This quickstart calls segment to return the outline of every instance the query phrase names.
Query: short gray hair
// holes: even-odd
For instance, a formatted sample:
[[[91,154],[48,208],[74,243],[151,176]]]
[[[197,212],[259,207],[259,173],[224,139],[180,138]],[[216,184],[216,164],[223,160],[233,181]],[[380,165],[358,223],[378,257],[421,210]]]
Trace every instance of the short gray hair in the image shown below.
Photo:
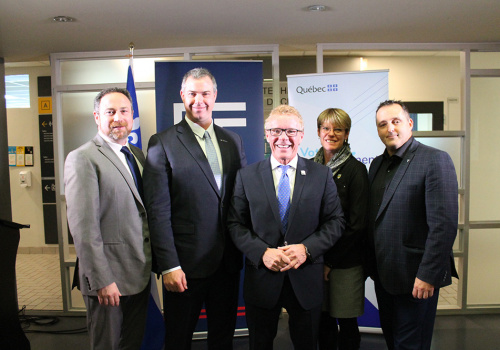
[[[217,90],[217,84],[215,78],[208,69],[200,67],[189,70],[185,75],[184,75],[181,86],[181,91],[184,91],[185,86],[186,82],[189,77],[193,77],[195,79],[200,79],[205,77],[208,76],[211,80],[213,84],[213,91],[216,92]]]

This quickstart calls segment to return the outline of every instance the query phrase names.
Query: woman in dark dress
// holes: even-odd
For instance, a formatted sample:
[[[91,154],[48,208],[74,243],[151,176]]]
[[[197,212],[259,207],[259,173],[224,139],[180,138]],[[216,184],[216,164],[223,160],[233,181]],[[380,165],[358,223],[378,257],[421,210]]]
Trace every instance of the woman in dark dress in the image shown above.
[[[324,350],[338,349],[342,350],[359,349],[360,345],[360,335],[356,318],[364,313],[364,287],[365,279],[363,269],[363,250],[362,243],[366,226],[366,220],[368,205],[368,180],[366,167],[352,155],[348,141],[351,125],[351,120],[348,114],[340,108],[329,108],[322,112],[317,119],[318,135],[322,145],[313,160],[331,168],[333,176],[346,220],[346,227],[343,237],[325,255],[324,277],[325,281],[325,295],[324,306],[320,324],[319,349]],[[337,326],[337,321],[339,326],[339,332]]]

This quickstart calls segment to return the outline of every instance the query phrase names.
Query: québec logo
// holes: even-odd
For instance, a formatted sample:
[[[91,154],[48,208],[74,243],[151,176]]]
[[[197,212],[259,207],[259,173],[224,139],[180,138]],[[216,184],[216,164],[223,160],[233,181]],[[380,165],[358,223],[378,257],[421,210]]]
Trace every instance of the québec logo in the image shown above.
[[[299,86],[296,88],[296,92],[300,94],[316,93],[331,92],[338,92],[339,90],[338,84],[328,84],[325,86],[311,86],[307,87]]]

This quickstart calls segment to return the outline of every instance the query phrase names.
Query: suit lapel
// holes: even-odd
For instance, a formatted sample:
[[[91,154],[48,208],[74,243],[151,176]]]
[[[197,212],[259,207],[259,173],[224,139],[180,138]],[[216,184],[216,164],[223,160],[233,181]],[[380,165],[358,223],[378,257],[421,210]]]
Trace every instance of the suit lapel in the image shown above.
[[[98,151],[102,153],[114,166],[122,176],[124,178],[135,197],[142,204],[142,200],[135,185],[134,181],[131,175],[127,170],[124,165],[120,160],[115,153],[107,143],[102,139],[100,135],[98,135],[93,139],[98,149]]]
[[[295,181],[292,199],[288,221],[288,227],[294,227],[291,225],[295,212],[299,205],[301,196],[304,186],[306,182],[307,171],[307,167],[304,160],[300,157],[298,157],[297,167],[295,177]]]
[[[220,192],[216,183],[215,178],[209,164],[208,160],[202,150],[197,140],[195,135],[185,120],[183,119],[177,126],[176,130],[178,139],[184,146],[188,151],[197,163],[203,172],[209,182],[216,193],[220,196]]]
[[[410,164],[415,155],[415,152],[419,145],[418,141],[414,140],[412,144],[402,159],[397,171],[389,185],[389,187],[385,190],[379,210],[377,214],[376,220],[385,209],[391,200],[395,193],[409,167]]]
[[[267,196],[269,204],[275,218],[276,222],[280,223],[278,226],[281,227],[281,218],[280,218],[278,201],[276,195],[276,191],[272,171],[270,159],[267,159],[261,163],[260,170],[260,175],[262,179],[262,184],[263,182],[265,192]]]
[[[226,182],[231,163],[231,154],[230,149],[231,145],[227,139],[226,134],[223,129],[214,124],[214,129],[219,147],[221,155],[222,167],[222,175],[223,175],[221,187],[221,197],[224,197],[226,190],[232,191],[232,188],[227,190],[226,186]]]
[[[380,156],[376,158],[370,166],[368,175],[369,177],[369,182],[371,186],[376,174],[378,171],[383,159],[382,156]]]

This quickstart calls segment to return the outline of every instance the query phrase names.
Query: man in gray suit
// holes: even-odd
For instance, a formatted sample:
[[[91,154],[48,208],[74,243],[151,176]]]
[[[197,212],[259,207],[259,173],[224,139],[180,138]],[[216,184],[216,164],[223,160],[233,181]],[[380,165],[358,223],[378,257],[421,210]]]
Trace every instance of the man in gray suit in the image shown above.
[[[128,136],[132,130],[133,116],[131,97],[126,89],[110,88],[100,92],[94,100],[94,116],[98,131],[94,138],[68,155],[65,163],[64,176],[68,223],[79,260],[79,273],[80,287],[87,309],[87,325],[91,342],[91,349],[140,349],[145,328],[152,257],[146,211],[143,203],[141,169],[145,161],[142,151],[128,143]]]
[[[409,349],[422,350],[430,348],[439,292],[439,288],[451,284],[451,276],[457,277],[452,252],[452,247],[457,233],[458,215],[458,187],[455,169],[450,156],[445,152],[419,143],[412,135],[413,122],[405,105],[400,101],[389,100],[381,103],[376,112],[376,123],[379,136],[386,147],[384,153],[373,161],[369,169],[370,192],[369,236],[370,256],[368,267],[374,281],[380,315],[381,326],[389,349]]]

